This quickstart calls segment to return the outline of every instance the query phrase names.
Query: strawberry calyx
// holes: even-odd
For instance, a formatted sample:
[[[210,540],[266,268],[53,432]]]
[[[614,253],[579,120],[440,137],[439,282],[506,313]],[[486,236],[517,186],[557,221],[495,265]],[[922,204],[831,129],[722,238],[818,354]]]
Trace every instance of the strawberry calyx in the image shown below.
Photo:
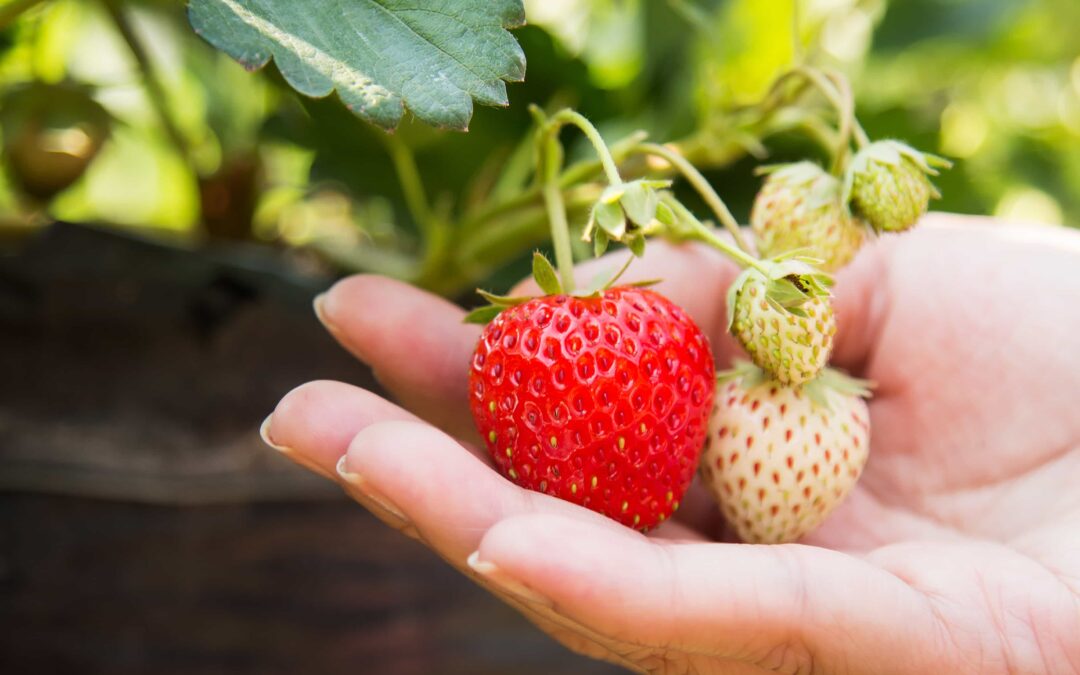
[[[553,265],[543,254],[538,251],[533,253],[533,278],[542,291],[542,295],[526,295],[512,296],[495,294],[479,288],[475,290],[488,304],[472,309],[463,319],[464,323],[487,324],[506,309],[526,303],[537,298],[564,295],[581,298],[597,298],[617,284],[629,267],[635,256],[630,256],[622,266],[612,274],[600,273],[585,288],[565,290]],[[621,283],[622,287],[645,288],[659,283],[658,278],[633,282]]]
[[[836,368],[825,366],[813,380],[797,385],[785,385],[776,381],[769,373],[755,364],[745,359],[736,359],[729,370],[717,372],[716,377],[717,386],[735,381],[743,390],[749,390],[769,382],[778,387],[789,387],[803,393],[818,406],[830,411],[834,409],[833,401],[836,396],[849,397],[854,396],[866,399],[871,398],[875,382],[854,377]]]
[[[608,185],[592,209],[581,239],[593,243],[595,256],[603,255],[611,240],[626,244],[638,258],[644,253],[644,238],[654,230],[656,224],[673,218],[669,207],[661,201],[659,190],[670,187],[673,181],[667,180],[639,179],[623,183]]]
[[[779,312],[801,317],[807,316],[801,307],[814,298],[826,299],[832,296],[830,290],[834,278],[813,266],[816,260],[800,256],[796,250],[769,260],[762,261],[759,266],[746,268],[729,287],[727,294],[727,326],[730,331],[734,321],[736,304],[741,290],[751,280],[763,282],[766,288],[765,301]]]

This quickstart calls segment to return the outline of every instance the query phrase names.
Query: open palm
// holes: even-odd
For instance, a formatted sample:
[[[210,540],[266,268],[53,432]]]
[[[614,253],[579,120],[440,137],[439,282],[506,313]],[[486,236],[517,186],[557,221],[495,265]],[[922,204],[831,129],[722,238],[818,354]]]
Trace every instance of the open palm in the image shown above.
[[[857,489],[824,526],[796,545],[754,546],[733,543],[713,503],[695,484],[678,519],[644,536],[580,507],[516,487],[495,472],[475,440],[466,397],[467,366],[479,329],[461,323],[462,312],[444,301],[389,279],[355,276],[336,285],[319,303],[320,317],[342,344],[371,366],[406,409],[357,388],[334,382],[310,382],[287,395],[264,427],[264,437],[296,461],[341,483],[351,495],[389,524],[419,539],[573,649],[647,673],[827,673],[1080,672],[1080,413],[1080,235],[938,214],[910,233],[876,241],[838,276],[835,299],[839,325],[834,363],[875,382],[870,459]],[[738,270],[710,250],[653,243],[645,259],[631,267],[629,278],[665,278],[657,289],[685,307],[711,339],[721,368],[739,353],[724,331],[724,291]],[[608,258],[589,265],[611,267],[622,261]]]

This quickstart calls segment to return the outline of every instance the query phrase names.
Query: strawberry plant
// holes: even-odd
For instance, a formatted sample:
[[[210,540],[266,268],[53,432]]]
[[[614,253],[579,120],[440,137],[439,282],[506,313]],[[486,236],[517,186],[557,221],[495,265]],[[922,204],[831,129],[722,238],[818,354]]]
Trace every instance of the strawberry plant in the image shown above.
[[[453,199],[435,192],[418,159],[418,149],[435,142],[430,127],[467,131],[478,104],[507,108],[511,83],[525,80],[525,4],[519,0],[351,3],[274,0],[189,0],[185,14],[195,34],[251,71],[273,65],[271,77],[302,95],[302,114],[277,118],[279,134],[298,126],[316,138],[326,103],[308,99],[335,96],[353,116],[375,125],[374,144],[348,146],[356,162],[373,162],[366,179],[380,186],[396,178],[404,209],[416,230],[409,244],[395,247],[319,245],[317,251],[343,265],[392,275],[458,299],[532,250],[532,273],[541,293],[535,297],[478,291],[488,303],[467,316],[484,327],[467,373],[472,416],[496,468],[512,482],[586,506],[639,530],[655,527],[675,513],[707,448],[701,470],[727,517],[747,541],[787,541],[810,531],[846,495],[869,451],[869,420],[861,399],[869,389],[828,369],[837,322],[831,296],[832,274],[850,262],[867,241],[912,228],[938,192],[928,179],[949,163],[894,140],[872,140],[855,116],[855,98],[845,75],[800,56],[802,34],[796,25],[791,57],[764,88],[743,90],[730,72],[735,99],[721,114],[707,110],[691,133],[664,144],[629,128],[610,143],[584,114],[561,106],[557,88],[527,107],[533,127],[524,138],[506,137]],[[742,269],[726,293],[727,329],[752,362],[714,384],[714,362],[708,339],[685,311],[646,285],[620,284],[622,274],[656,237],[714,247]],[[206,232],[239,239],[252,233],[259,209],[253,196],[262,170],[260,154],[250,147],[223,151],[215,168],[198,175]],[[782,133],[816,144],[789,164],[758,167],[764,178],[744,229],[703,171],[746,155],[764,157],[763,138]],[[100,0],[103,11],[145,75],[145,88],[169,142],[192,165],[215,153],[193,140],[171,108],[130,11],[120,0]],[[91,141],[65,174],[36,193],[47,200],[78,179],[106,141],[109,115],[85,93],[94,116],[79,127]],[[43,141],[31,133],[44,115],[19,114],[14,104],[4,117],[5,142],[17,170]],[[627,257],[619,271],[579,289],[573,271],[575,260],[609,253]],[[831,470],[800,502],[792,491],[815,467]],[[709,30],[705,16],[680,3],[673,11],[700,32]],[[596,155],[593,160],[565,141],[568,127],[580,131]],[[27,91],[83,92],[71,85],[36,85]],[[791,449],[791,465],[776,467],[775,449]],[[348,145],[360,134],[334,134],[329,145]],[[442,181],[460,180],[455,169],[441,168]],[[821,445],[825,459],[795,449]],[[230,192],[224,205],[212,209],[214,196]],[[788,410],[799,425],[778,423]],[[15,177],[32,194],[22,168]],[[234,124],[220,138],[241,135]],[[550,247],[554,264],[536,247]]]

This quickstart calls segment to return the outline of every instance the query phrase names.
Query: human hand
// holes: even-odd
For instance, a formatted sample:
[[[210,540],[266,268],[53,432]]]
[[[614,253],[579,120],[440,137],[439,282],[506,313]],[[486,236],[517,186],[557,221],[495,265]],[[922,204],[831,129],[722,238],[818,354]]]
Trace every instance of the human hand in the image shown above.
[[[717,509],[696,483],[675,520],[644,536],[583,508],[515,486],[494,471],[475,436],[467,403],[467,366],[480,329],[461,323],[461,310],[409,286],[378,277],[354,277],[338,283],[319,303],[321,318],[338,340],[371,367],[407,410],[362,390],[335,382],[311,382],[286,395],[264,427],[264,438],[295,460],[332,479],[385,522],[418,539],[574,650],[643,672],[740,673],[905,673],[1080,672],[1080,416],[1075,410],[1080,378],[1080,235],[1065,230],[1017,227],[989,220],[932,214],[915,231],[870,244],[837,279],[835,364],[877,383],[871,409],[872,447],[862,480],[827,522],[797,545],[758,546],[731,544]],[[653,243],[627,276],[666,279],[656,288],[686,309],[710,337],[721,368],[739,352],[724,330],[724,292],[738,270],[710,250]]]

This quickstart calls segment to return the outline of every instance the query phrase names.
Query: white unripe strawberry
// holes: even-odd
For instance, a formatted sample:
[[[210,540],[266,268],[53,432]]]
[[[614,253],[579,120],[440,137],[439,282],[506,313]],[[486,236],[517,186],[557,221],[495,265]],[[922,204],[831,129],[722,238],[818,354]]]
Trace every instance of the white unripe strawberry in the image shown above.
[[[702,479],[717,501],[724,516],[743,541],[750,543],[782,543],[794,541],[819,526],[850,492],[859,477],[867,459],[870,431],[865,384],[828,369],[810,384],[794,387],[781,385],[745,363],[719,382],[700,467]]]

